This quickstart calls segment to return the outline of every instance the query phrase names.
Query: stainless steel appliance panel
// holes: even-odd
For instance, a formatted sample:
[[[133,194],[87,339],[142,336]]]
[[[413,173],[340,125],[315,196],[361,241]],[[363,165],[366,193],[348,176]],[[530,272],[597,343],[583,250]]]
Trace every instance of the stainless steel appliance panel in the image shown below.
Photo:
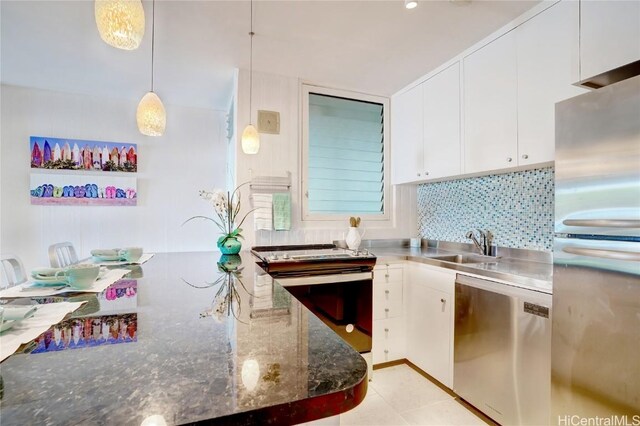
[[[608,417],[614,415],[640,415],[640,242],[625,242],[556,238],[554,250],[554,289],[553,298],[554,308],[552,342],[552,409],[551,424],[561,424],[569,416],[577,415],[581,417]]]
[[[567,266],[586,267],[591,271],[606,270],[634,275],[640,275],[640,242],[628,241],[620,241],[574,238],[567,238],[555,237],[554,242],[554,287],[565,285],[565,281],[556,281],[556,273]],[[640,282],[637,291],[640,292]]]
[[[551,295],[484,280],[458,275],[456,282],[454,344],[454,392],[499,423],[507,425],[540,425],[548,423],[550,410],[550,395]]]
[[[556,104],[555,201],[555,232],[574,234],[640,236],[640,76],[638,76]]]

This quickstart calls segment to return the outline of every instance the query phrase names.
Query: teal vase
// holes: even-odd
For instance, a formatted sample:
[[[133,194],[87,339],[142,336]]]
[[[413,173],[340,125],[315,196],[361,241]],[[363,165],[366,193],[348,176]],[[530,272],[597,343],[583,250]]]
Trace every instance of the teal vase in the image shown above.
[[[237,270],[242,263],[242,260],[240,256],[236,254],[222,254],[217,263],[218,269],[222,272],[232,272]]]
[[[242,244],[236,237],[229,237],[222,243],[218,243],[217,245],[223,255],[232,255],[237,254],[240,252]]]

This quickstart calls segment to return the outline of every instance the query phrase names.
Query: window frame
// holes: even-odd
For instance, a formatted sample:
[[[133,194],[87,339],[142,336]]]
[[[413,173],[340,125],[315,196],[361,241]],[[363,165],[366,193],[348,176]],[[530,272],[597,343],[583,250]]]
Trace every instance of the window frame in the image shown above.
[[[390,221],[392,204],[390,199],[391,193],[390,188],[391,184],[390,169],[390,106],[389,98],[350,91],[319,86],[307,83],[301,83],[301,136],[302,140],[301,153],[301,169],[300,173],[301,179],[300,186],[302,190],[300,194],[302,213],[301,211],[302,221],[343,221],[348,219],[351,215],[344,213],[326,214],[310,213],[308,203],[309,161],[309,97],[311,93],[374,103],[382,104],[383,110],[383,214],[360,214],[361,219],[365,221]]]

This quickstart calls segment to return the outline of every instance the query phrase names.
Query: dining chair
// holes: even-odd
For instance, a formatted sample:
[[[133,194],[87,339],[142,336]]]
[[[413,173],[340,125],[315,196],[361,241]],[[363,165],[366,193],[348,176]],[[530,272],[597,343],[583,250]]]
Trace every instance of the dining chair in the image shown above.
[[[56,268],[63,268],[70,265],[78,263],[78,258],[74,247],[71,242],[64,242],[51,245],[48,250],[50,263],[51,267]]]
[[[17,256],[10,254],[2,254],[0,257],[0,261],[5,279],[5,280],[0,281],[0,288],[9,288],[27,281],[26,273],[22,261]]]

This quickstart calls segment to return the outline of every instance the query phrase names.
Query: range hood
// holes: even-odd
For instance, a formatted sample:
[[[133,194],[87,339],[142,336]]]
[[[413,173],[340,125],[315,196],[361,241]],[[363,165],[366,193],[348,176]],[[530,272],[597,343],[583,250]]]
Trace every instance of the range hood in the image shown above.
[[[578,86],[590,89],[598,89],[638,75],[640,75],[640,61],[636,61],[620,67],[606,72],[582,81],[575,84]]]

